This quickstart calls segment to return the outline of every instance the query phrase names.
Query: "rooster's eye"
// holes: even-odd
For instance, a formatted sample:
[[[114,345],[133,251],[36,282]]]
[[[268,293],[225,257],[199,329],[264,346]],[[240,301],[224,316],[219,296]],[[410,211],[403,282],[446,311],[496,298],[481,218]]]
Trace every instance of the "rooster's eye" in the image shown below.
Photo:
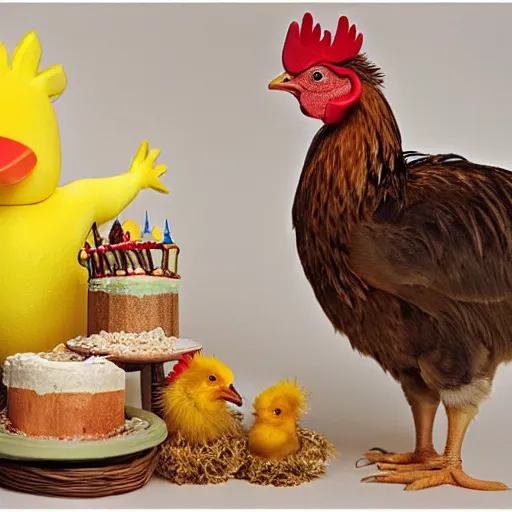
[[[278,408],[273,411],[274,415],[278,416],[279,415],[281,414],[281,409]]]
[[[210,382],[211,380],[212,382],[217,380],[215,376],[214,375],[210,375],[209,378]]]
[[[317,81],[321,81],[324,77],[324,75],[319,71],[315,71],[312,75],[313,80],[319,82]]]

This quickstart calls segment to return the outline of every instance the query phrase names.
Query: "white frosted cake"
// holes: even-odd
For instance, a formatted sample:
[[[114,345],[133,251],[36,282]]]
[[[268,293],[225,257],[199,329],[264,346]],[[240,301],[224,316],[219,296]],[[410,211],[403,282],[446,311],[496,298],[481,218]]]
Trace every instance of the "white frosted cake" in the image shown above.
[[[107,435],[124,424],[125,382],[125,372],[113,363],[103,358],[94,357],[81,361],[69,361],[53,360],[49,354],[20,353],[6,358],[3,369],[3,382],[7,389],[7,416],[14,427],[30,436],[41,437],[71,438],[78,437],[99,438]]]

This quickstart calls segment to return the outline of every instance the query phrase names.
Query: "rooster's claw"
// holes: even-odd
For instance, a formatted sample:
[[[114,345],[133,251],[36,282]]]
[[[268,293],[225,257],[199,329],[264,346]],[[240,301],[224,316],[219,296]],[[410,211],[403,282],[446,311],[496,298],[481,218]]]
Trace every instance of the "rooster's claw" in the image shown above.
[[[373,461],[369,460],[366,456],[361,458],[356,461],[355,466],[357,469],[370,466],[375,464],[376,461]],[[383,455],[391,453],[379,447],[375,447],[367,451],[366,454],[371,454],[369,453],[375,452],[379,453]]]
[[[356,461],[355,466],[357,469],[373,465],[376,463],[369,461],[366,457],[362,457]]]

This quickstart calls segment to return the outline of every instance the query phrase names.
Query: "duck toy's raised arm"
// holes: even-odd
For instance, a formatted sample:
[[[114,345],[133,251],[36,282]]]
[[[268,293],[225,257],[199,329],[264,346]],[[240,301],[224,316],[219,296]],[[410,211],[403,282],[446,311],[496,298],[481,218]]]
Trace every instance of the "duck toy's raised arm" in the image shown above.
[[[76,262],[76,256],[87,236],[93,223],[100,225],[118,216],[143,189],[149,188],[165,194],[169,191],[158,179],[167,170],[165,165],[156,163],[160,150],[148,148],[148,142],[143,142],[126,172],[114,177],[79,180],[58,188],[61,170],[61,151],[58,125],[52,102],[65,91],[67,80],[63,67],[57,64],[39,71],[42,49],[36,32],[29,32],[16,47],[10,60],[4,44],[0,43],[0,226],[1,239],[0,262],[0,365],[9,354],[25,351],[43,351],[78,335],[86,334],[87,274]]]
[[[88,231],[93,222],[100,225],[116,217],[136,196],[143,189],[150,188],[162,193],[168,193],[168,189],[159,181],[159,177],[166,172],[167,167],[163,164],[154,165],[161,149],[152,149],[148,151],[148,142],[144,141],[139,148],[137,153],[128,172],[114,177],[78,180],[65,186],[60,189],[77,205],[88,219],[92,214],[92,221],[83,226]]]

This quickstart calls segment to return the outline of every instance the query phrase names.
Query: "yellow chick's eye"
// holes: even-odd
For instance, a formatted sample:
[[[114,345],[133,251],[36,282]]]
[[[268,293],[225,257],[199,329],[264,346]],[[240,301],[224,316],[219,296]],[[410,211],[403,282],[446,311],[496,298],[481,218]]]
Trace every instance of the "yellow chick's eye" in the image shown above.
[[[209,378],[209,380],[213,382],[217,380],[217,379],[214,375],[210,375]]]
[[[281,409],[277,408],[275,410],[274,408],[273,414],[277,416],[279,416],[281,413]]]

